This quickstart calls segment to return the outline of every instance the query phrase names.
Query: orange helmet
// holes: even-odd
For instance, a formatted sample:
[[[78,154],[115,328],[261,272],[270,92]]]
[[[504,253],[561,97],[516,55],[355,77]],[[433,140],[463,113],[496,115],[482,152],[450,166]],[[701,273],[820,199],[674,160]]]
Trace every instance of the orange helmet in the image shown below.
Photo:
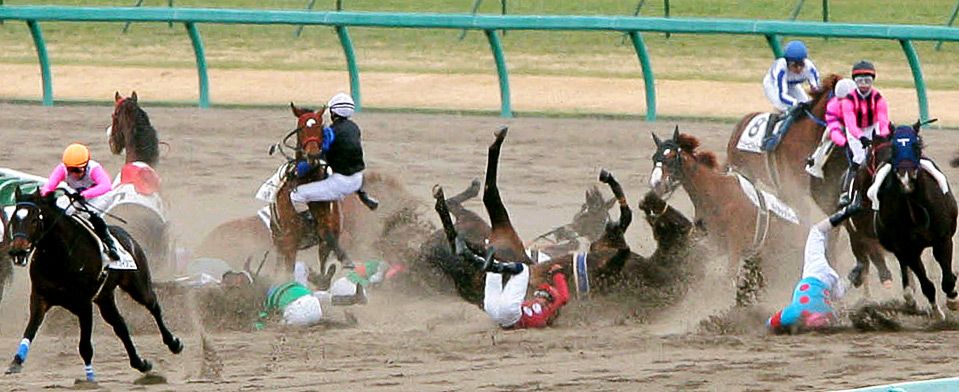
[[[72,143],[64,151],[62,157],[62,161],[65,166],[69,168],[72,167],[85,167],[90,159],[90,154],[89,150],[85,145],[78,143]]]

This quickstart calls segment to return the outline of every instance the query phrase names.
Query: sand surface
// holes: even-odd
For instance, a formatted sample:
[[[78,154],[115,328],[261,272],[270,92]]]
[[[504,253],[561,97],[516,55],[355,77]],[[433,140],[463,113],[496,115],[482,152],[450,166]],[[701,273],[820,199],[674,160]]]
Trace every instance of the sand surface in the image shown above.
[[[373,390],[380,391],[778,391],[829,390],[955,375],[957,332],[840,333],[769,337],[757,323],[729,335],[698,331],[698,322],[732,304],[728,281],[712,279],[697,287],[681,305],[647,320],[618,312],[615,304],[603,301],[571,303],[552,329],[502,332],[481,311],[457,298],[425,298],[393,292],[370,292],[370,304],[351,308],[360,325],[348,329],[271,327],[259,332],[214,332],[209,338],[222,366],[219,380],[204,379],[200,333],[179,323],[172,324],[187,346],[177,357],[166,350],[154,328],[134,328],[140,353],[155,362],[155,370],[169,379],[166,385],[134,386],[138,373],[131,369],[120,344],[105,323],[97,321],[95,366],[103,390],[194,391],[288,390],[293,391]],[[500,188],[519,234],[526,240],[566,222],[581,206],[585,188],[594,185],[599,168],[605,167],[620,179],[633,207],[645,191],[654,146],[648,132],[669,135],[674,124],[624,120],[473,117],[469,116],[365,113],[355,118],[362,127],[368,169],[398,178],[407,194],[428,211],[431,185],[438,183],[456,191],[483,174],[492,131],[504,124],[512,126],[501,157]],[[266,155],[267,148],[295,124],[289,109],[234,109],[153,108],[144,104],[163,141],[170,143],[159,168],[178,247],[193,247],[220,222],[251,215],[261,204],[251,197],[257,186],[276,168],[279,159]],[[118,170],[123,158],[109,155],[103,128],[110,123],[111,105],[46,107],[0,103],[0,166],[43,175],[56,163],[65,143],[84,141],[112,173]],[[74,388],[73,380],[83,374],[74,331],[54,324],[41,329],[22,374],[0,377],[0,388],[8,390],[58,390]],[[3,298],[0,344],[12,356],[27,318],[28,276],[20,267]],[[731,124],[681,121],[680,128],[703,139],[704,149],[716,151],[722,162]],[[926,131],[927,154],[944,164],[956,151],[951,132]],[[648,256],[655,247],[646,222],[637,218],[626,234],[634,251]],[[771,288],[765,311],[783,305],[793,286]],[[685,193],[680,190],[670,201],[690,217],[694,214]],[[835,263],[843,276],[852,265],[848,249]],[[126,315],[135,324],[145,319],[144,309],[132,309]],[[727,262],[719,255],[701,261],[710,269]],[[801,259],[778,260],[794,266],[797,280]],[[341,308],[328,312],[333,319],[344,320]],[[959,170],[944,169],[955,185]],[[897,295],[872,288],[880,297]],[[187,319],[189,315],[171,314],[171,319]],[[466,205],[479,210],[478,200]],[[394,195],[376,194],[387,201]]]

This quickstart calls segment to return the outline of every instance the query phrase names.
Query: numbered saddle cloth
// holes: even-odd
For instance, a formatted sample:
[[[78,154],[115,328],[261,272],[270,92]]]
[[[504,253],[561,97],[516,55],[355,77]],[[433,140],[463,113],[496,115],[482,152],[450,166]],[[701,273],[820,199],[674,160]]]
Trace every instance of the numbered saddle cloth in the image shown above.
[[[737,143],[737,148],[742,151],[758,153],[764,152],[763,145],[763,140],[769,132],[781,135],[782,133],[778,128],[784,125],[783,117],[772,113],[762,113],[752,117],[742,132]]]

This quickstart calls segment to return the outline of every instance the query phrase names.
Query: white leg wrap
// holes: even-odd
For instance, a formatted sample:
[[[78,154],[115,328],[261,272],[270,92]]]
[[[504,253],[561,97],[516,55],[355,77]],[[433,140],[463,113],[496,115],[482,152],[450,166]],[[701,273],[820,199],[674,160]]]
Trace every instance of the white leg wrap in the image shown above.
[[[877,171],[872,184],[867,191],[867,195],[871,202],[874,211],[879,211],[879,202],[877,197],[879,188],[884,180],[891,170],[892,166],[888,163],[884,163]]]
[[[930,161],[926,159],[920,159],[920,166],[924,169],[935,178],[939,185],[941,189],[943,194],[948,193],[949,189],[948,182],[944,174],[936,168],[934,164]]]

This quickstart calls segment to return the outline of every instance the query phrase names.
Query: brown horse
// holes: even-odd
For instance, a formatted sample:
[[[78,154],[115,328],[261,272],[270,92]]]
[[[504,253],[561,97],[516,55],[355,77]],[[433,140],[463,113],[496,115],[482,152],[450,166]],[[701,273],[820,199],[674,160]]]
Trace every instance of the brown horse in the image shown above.
[[[292,273],[300,236],[297,212],[290,198],[292,191],[299,185],[322,180],[328,176],[327,166],[321,159],[322,148],[324,137],[324,125],[322,116],[326,109],[325,106],[319,110],[297,107],[291,102],[290,106],[293,114],[297,119],[297,127],[286,135],[281,144],[295,152],[286,166],[287,170],[274,202],[271,206],[271,230],[274,244],[286,270]],[[339,244],[342,212],[339,201],[327,201],[325,202],[311,202],[307,204],[314,223],[313,227],[320,241],[318,248],[319,266],[319,275],[324,276],[328,273],[327,259],[332,251],[344,266],[352,265],[352,261]],[[296,165],[301,162],[305,162],[312,168],[306,173],[296,174]],[[296,136],[296,145],[289,144],[289,138]]]
[[[921,254],[925,248],[931,247],[942,272],[941,290],[946,294],[948,308],[952,310],[959,310],[959,295],[956,290],[956,275],[952,268],[953,237],[956,231],[959,209],[952,191],[944,193],[933,176],[919,167],[918,160],[922,155],[922,141],[918,134],[921,123],[910,126],[902,126],[885,138],[876,138],[874,146],[870,149],[865,164],[858,170],[855,183],[860,194],[870,196],[862,199],[867,211],[858,215],[854,224],[878,238],[883,247],[896,255],[900,265],[903,289],[907,302],[915,304],[912,294],[912,284],[908,273],[909,269],[916,275],[923,293],[938,316],[944,318],[942,311],[937,305],[935,287],[928,277],[921,259]],[[877,172],[885,173],[884,178],[873,183],[874,176],[878,176]],[[873,196],[879,202],[878,211],[871,205]],[[870,188],[877,191],[874,196]]]
[[[770,216],[775,210],[757,207],[755,202],[766,208],[773,199],[756,191],[756,202],[751,201],[740,185],[744,179],[731,170],[727,173],[720,172],[713,153],[697,151],[699,140],[690,135],[680,134],[677,125],[672,138],[662,141],[653,133],[653,138],[657,149],[652,158],[654,166],[650,176],[650,185],[658,196],[668,197],[679,185],[685,189],[695,208],[697,220],[701,220],[714,241],[728,253],[729,260],[727,272],[730,276],[737,275],[741,266],[746,273],[758,271],[759,265],[744,264],[755,262],[767,238],[782,238],[793,230],[788,220]],[[746,275],[740,279],[750,279]]]
[[[735,127],[727,146],[727,166],[778,189],[781,196],[793,205],[801,199],[793,195],[810,194],[818,207],[826,214],[834,212],[838,203],[841,178],[849,166],[846,157],[835,148],[823,166],[824,178],[809,176],[804,169],[808,158],[820,143],[825,128],[822,122],[831,93],[840,76],[833,74],[824,79],[820,89],[810,92],[811,101],[782,137],[777,149],[760,154],[740,150],[737,146],[740,137],[751,120],[761,113],[751,113],[742,118]],[[851,281],[857,288],[863,284],[871,261],[885,286],[891,285],[891,274],[885,263],[883,252],[877,240],[865,233],[859,232],[847,222],[845,226],[850,239],[851,248],[856,259],[856,267],[848,274]]]
[[[122,224],[124,228],[134,236],[143,247],[148,257],[159,267],[167,266],[170,251],[169,226],[165,209],[165,204],[160,195],[160,177],[154,169],[159,162],[159,141],[156,129],[151,125],[148,115],[138,104],[137,94],[134,90],[129,98],[121,97],[119,93],[115,92],[115,104],[111,125],[107,128],[110,150],[115,156],[125,152],[125,164],[119,174],[114,193],[114,201],[106,208],[110,213],[106,217],[113,220],[110,224]]]

